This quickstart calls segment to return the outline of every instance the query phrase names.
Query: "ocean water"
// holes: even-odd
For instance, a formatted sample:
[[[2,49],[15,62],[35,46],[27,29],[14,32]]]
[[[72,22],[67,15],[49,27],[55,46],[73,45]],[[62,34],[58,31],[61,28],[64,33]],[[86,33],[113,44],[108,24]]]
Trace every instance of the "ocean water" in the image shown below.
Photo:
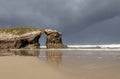
[[[20,67],[16,68],[15,69],[19,71],[12,72],[15,74],[15,73],[19,73],[21,74],[19,69],[24,68],[23,72],[24,71],[29,71],[32,69],[31,74],[29,72],[23,73],[27,75],[26,76],[22,76],[22,79],[41,79],[39,78],[46,79],[85,79],[120,79],[120,74],[119,76],[120,70],[120,53],[119,46],[103,46],[101,47],[97,46],[92,47],[94,46],[69,46],[69,48],[65,49],[37,49],[33,50],[25,49],[18,50],[20,49],[2,50],[0,50],[0,62],[2,63],[3,67],[0,66],[3,70],[0,73],[0,74],[5,75],[11,77],[11,79],[15,79],[15,77],[13,75],[2,73],[5,72],[7,68],[8,69],[7,73],[8,72],[12,71],[10,67],[20,64]],[[6,62],[9,64],[13,64],[11,62],[14,60],[14,64],[11,66],[9,66],[5,67],[4,64],[6,65],[5,61]],[[46,64],[49,68],[46,68],[46,66],[40,67],[42,64]],[[54,72],[48,71],[47,70],[51,70],[49,69],[53,69],[55,70]],[[25,58],[29,58],[27,57],[33,57],[28,60]],[[39,76],[39,74],[38,73],[39,73],[45,77]],[[23,59],[22,61],[17,59],[15,58]],[[62,73],[62,77],[58,75]],[[30,67],[31,69],[27,69],[27,67]],[[20,77],[21,75],[16,74],[19,76],[16,77]],[[2,79],[8,79],[3,77],[2,77]],[[30,74],[31,76],[30,78],[28,77]],[[8,60],[4,60],[7,59],[8,56]],[[40,62],[40,66],[39,66],[39,62]],[[45,63],[41,63],[42,62],[44,62]],[[33,65],[36,64],[35,66]],[[42,69],[44,70],[39,70]],[[51,77],[46,77],[49,76]],[[20,63],[21,61],[21,65]],[[14,68],[12,69],[14,70]],[[47,72],[45,72],[46,70]],[[0,77],[1,79],[1,75]],[[102,48],[103,47],[105,48]],[[33,59],[34,58],[36,59]],[[27,65],[28,63],[28,66]],[[56,76],[57,75],[59,76]]]

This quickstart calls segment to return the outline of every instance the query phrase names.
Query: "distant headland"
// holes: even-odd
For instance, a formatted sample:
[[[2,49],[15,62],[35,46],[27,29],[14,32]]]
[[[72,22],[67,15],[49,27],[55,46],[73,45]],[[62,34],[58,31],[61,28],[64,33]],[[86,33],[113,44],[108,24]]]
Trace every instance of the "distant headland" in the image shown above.
[[[47,29],[43,29],[45,30],[41,29],[34,28],[20,27],[16,27],[12,28],[0,28],[0,49],[18,49],[22,48],[33,49],[40,48],[39,38],[40,40],[41,36],[41,35],[45,34],[46,36],[46,40],[45,38],[46,42],[46,48],[67,48],[67,46],[62,43],[62,36],[61,32],[56,31],[58,30]]]

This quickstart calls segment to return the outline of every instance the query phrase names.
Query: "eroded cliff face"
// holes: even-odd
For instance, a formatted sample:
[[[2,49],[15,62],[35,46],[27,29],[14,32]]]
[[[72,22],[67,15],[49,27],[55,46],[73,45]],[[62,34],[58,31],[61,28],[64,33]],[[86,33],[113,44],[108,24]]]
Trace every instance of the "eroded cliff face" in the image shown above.
[[[7,29],[3,28],[5,29],[0,29],[0,48],[3,49],[15,49],[26,48],[31,49],[35,48],[39,48],[40,44],[39,43],[39,39],[43,32],[39,30],[36,29],[22,28],[17,29],[19,28],[9,28],[11,29],[5,28]]]
[[[46,35],[46,41],[47,39],[46,43],[46,47],[49,48],[63,48],[68,47],[62,43],[62,34],[59,32],[55,30],[48,29],[42,30],[35,29],[25,28],[11,28],[9,29],[5,28],[7,29],[3,28],[5,29],[0,29],[0,49],[18,49],[22,48],[33,49],[40,48],[40,45],[39,40],[41,36],[41,35],[45,33]]]
[[[55,31],[57,30],[46,29],[45,31],[46,37],[46,41],[47,39],[46,43],[46,47],[49,48],[66,48],[67,46],[62,43],[62,36],[61,32]]]
[[[28,33],[21,36],[14,41],[14,48],[28,48],[32,49],[36,48],[40,48],[39,38],[41,37],[42,33],[41,31],[34,31],[29,33]]]

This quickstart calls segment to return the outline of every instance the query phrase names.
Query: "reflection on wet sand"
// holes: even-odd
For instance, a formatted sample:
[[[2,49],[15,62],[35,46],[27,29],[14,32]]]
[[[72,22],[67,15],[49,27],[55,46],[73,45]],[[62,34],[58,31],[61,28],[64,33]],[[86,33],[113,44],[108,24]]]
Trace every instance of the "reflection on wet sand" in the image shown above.
[[[58,50],[47,50],[46,53],[46,59],[47,63],[55,66],[59,66],[60,62],[61,64],[62,56],[62,51]]]
[[[10,56],[14,55],[25,56],[39,56],[40,51],[39,53],[39,51],[31,50],[0,50],[0,56]]]
[[[39,57],[40,51],[41,50],[0,50],[0,56],[17,56],[15,55],[20,56],[35,56]],[[56,66],[59,66],[60,62],[61,64],[62,55],[62,51],[58,50],[46,50],[45,53],[45,57],[48,64]]]
[[[46,64],[46,62],[39,60],[40,50],[0,50],[0,79],[70,79],[65,76],[65,75],[54,68],[53,69],[50,65]],[[47,50],[46,54],[47,60],[48,61],[52,63],[52,61],[58,64],[61,60],[61,55],[63,55],[59,52],[60,53],[54,52],[50,52],[50,54]],[[57,56],[57,58],[55,57],[53,56]]]
[[[40,53],[40,50],[0,50],[0,56],[35,56],[39,57]],[[60,62],[61,64],[62,55],[62,51],[58,50],[46,50],[45,53],[45,57],[48,64],[56,66],[59,66]]]
[[[10,77],[10,79],[16,79],[16,78],[20,78],[21,79],[21,73],[23,78],[22,79],[66,79],[66,77],[71,77],[67,79],[120,79],[120,75],[119,74],[120,73],[120,51],[78,51],[78,50],[46,50],[45,48],[44,50],[0,50],[0,79],[8,79]],[[9,77],[8,76],[6,76],[6,73],[7,73],[7,75],[10,75]],[[10,73],[7,73],[7,72],[10,72]],[[15,74],[15,77],[14,77],[14,74]],[[5,77],[8,77],[8,78],[5,78]],[[12,77],[11,75],[13,75]],[[47,65],[46,62],[47,62]]]

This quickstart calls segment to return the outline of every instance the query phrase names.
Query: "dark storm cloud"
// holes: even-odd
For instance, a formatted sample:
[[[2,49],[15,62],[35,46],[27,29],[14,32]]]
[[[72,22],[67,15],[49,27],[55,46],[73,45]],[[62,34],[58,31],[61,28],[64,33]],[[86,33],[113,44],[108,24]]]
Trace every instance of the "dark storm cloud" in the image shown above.
[[[120,2],[119,0],[113,0],[115,1],[111,0],[99,0],[101,1],[92,0],[88,1],[86,0],[82,2],[84,3],[82,4],[77,6],[78,8],[77,12],[73,15],[69,16],[72,18],[69,18],[69,19],[64,21],[64,19],[62,20],[66,23],[63,23],[68,25],[66,26],[70,26],[72,30],[73,29],[81,30],[85,29],[92,24],[95,24],[100,22],[103,21],[111,19],[120,15],[120,8],[119,10],[120,4],[119,6]],[[73,17],[76,16],[75,18]],[[67,23],[65,22],[67,21]]]
[[[62,11],[61,11],[64,7],[62,7],[62,5],[64,6],[64,3],[67,3],[64,1],[56,0],[52,1],[54,0],[49,1],[51,0],[2,0],[4,1],[0,1],[0,19],[1,17],[0,21],[1,23],[5,23],[13,25],[28,25],[41,26],[39,25],[48,26],[56,26],[58,25],[58,21],[60,21],[58,17],[59,16],[60,16]]]
[[[95,27],[102,27],[102,29],[108,29],[109,27],[109,30],[114,28],[116,29],[120,29],[120,27],[118,27],[120,24],[119,22],[118,22],[115,24],[114,23],[109,25],[109,22],[113,22],[116,21],[116,19],[115,18],[120,16],[120,0],[0,0],[0,25],[3,26],[12,26],[16,25],[21,26],[34,26],[40,28],[50,28],[57,29],[61,31],[66,35],[69,37],[65,38],[66,40],[71,39],[74,37],[75,38],[82,39],[80,38],[84,39],[82,35],[83,35],[87,36],[84,38],[86,38],[90,35],[87,35],[86,30],[87,28],[87,32],[90,33],[94,30],[99,30],[99,29]],[[107,34],[105,31],[105,35],[107,36]],[[118,21],[120,20],[118,18],[117,22]],[[108,21],[111,20],[113,21]],[[113,26],[117,26],[115,27]],[[110,37],[112,37],[111,35]],[[101,25],[103,26],[100,26]],[[108,25],[110,26],[107,26]],[[69,34],[70,33],[72,34]]]

